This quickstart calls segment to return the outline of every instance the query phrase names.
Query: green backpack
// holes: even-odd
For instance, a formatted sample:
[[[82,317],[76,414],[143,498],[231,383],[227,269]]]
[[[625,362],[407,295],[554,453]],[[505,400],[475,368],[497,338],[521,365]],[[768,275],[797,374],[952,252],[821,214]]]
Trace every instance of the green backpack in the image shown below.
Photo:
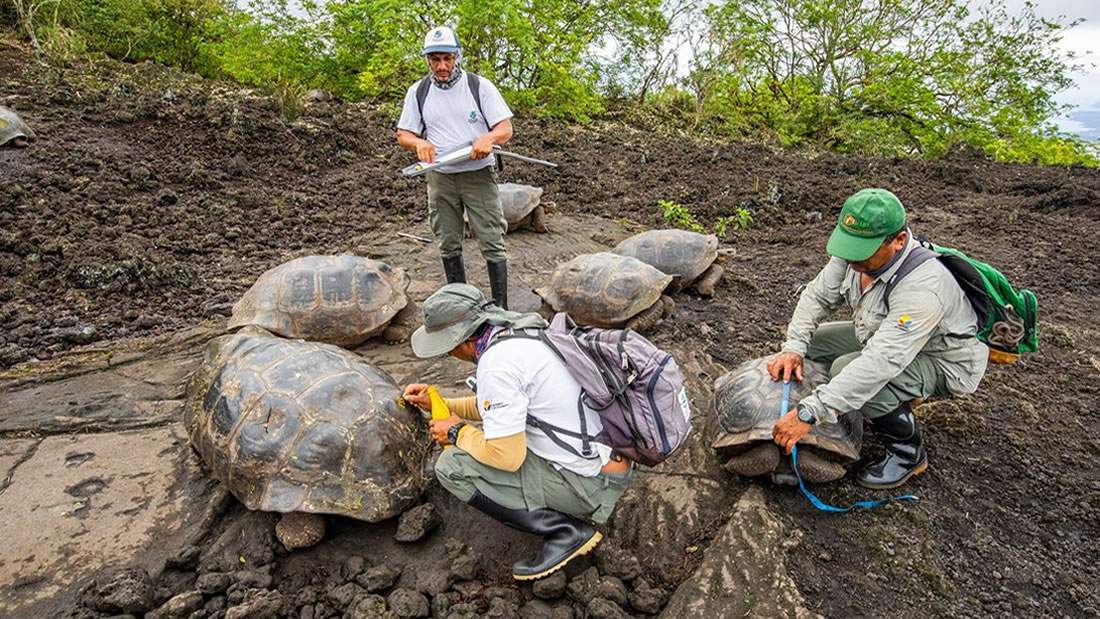
[[[1020,354],[1034,352],[1038,349],[1037,310],[1037,297],[1031,290],[1014,288],[1005,275],[991,265],[971,258],[959,250],[937,245],[922,239],[917,239],[919,246],[913,249],[887,284],[884,299],[888,311],[890,293],[897,284],[918,266],[930,259],[937,258],[950,271],[975,310],[978,320],[976,337],[991,348],[990,359],[995,362],[1006,363],[1014,362]]]

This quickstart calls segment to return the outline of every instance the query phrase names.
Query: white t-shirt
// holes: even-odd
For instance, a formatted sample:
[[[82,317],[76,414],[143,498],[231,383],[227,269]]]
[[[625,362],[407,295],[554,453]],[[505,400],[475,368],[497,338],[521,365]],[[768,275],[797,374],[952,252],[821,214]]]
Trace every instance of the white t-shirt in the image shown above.
[[[465,71],[451,88],[444,90],[435,85],[434,80],[430,85],[423,109],[426,132],[425,138],[435,146],[437,156],[468,145],[489,130],[486,126],[491,127],[514,116],[497,88],[486,78],[479,76],[481,106],[487,120],[482,119],[476,102],[469,88],[468,76]],[[402,113],[398,122],[398,128],[418,134],[421,130],[421,119],[416,100],[418,81],[411,86],[405,96]],[[437,171],[444,173],[451,173],[478,170],[495,164],[495,155],[479,160],[472,160],[441,167]]]
[[[478,404],[486,439],[502,438],[526,431],[527,449],[557,466],[587,477],[595,476],[610,459],[612,448],[600,443],[591,442],[599,457],[592,459],[581,458],[556,444],[542,431],[526,423],[529,415],[554,426],[576,433],[580,431],[578,401],[581,389],[566,367],[550,348],[540,341],[516,338],[495,342],[478,361],[476,376]],[[598,414],[585,408],[587,435],[595,437],[603,428]],[[574,447],[577,452],[582,452],[581,440],[558,432],[556,436]]]

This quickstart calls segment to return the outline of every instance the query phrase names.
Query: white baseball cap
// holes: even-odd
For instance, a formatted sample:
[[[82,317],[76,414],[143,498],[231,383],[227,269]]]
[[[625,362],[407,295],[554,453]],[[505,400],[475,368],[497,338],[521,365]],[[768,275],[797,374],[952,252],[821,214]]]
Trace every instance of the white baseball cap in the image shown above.
[[[423,54],[426,55],[433,53],[457,53],[461,46],[455,33],[450,27],[443,26],[439,26],[430,30],[425,36],[424,43]]]

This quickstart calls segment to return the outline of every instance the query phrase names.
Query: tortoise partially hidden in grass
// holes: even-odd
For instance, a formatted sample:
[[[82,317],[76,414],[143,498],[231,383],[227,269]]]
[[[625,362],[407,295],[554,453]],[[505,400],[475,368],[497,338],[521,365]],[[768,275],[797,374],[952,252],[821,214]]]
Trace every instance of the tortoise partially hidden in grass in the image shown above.
[[[192,445],[213,477],[222,482],[249,509],[288,513],[275,530],[288,549],[318,542],[324,531],[324,519],[316,514],[336,514],[375,523],[397,515],[414,504],[428,481],[423,473],[428,435],[415,412],[397,401],[402,391],[389,375],[353,353],[327,344],[280,338],[251,325],[236,333],[215,338],[206,348],[204,363],[189,381],[184,420]]]
[[[554,311],[567,313],[580,324],[606,328],[628,328],[638,331],[650,330],[663,318],[671,315],[676,304],[663,293],[673,278],[636,259],[607,252],[592,254],[584,254],[558,266],[553,273],[549,283],[535,291]]]
[[[723,274],[723,268],[716,263],[718,242],[717,236],[676,229],[663,229],[643,232],[628,238],[618,244],[612,251],[621,255],[634,257],[675,278],[671,287],[675,290],[693,288],[703,297],[713,297],[715,286]]]
[[[748,361],[717,379],[714,386],[714,407],[722,430],[714,446],[721,458],[728,458],[725,467],[735,473],[748,477],[770,474],[776,483],[792,484],[797,483],[790,465],[790,459],[772,439],[772,426],[785,411],[780,411],[784,383],[771,379],[766,366],[771,356]],[[821,483],[838,479],[846,473],[844,465],[859,460],[863,431],[862,420],[858,414],[841,415],[837,423],[817,422],[799,444],[799,470],[804,481]],[[821,384],[829,380],[828,370],[824,365],[805,360],[803,368],[804,377],[802,382],[792,382],[789,410]]]
[[[0,106],[0,147],[4,146],[25,147],[36,140],[36,135],[26,123],[11,109],[5,106]]]
[[[403,341],[409,337],[416,312],[406,293],[410,279],[404,271],[377,260],[349,255],[332,256],[308,256],[286,262],[263,273],[235,305],[228,326],[232,329],[248,325],[260,326],[278,335],[324,342],[351,348],[380,333],[387,342]]]

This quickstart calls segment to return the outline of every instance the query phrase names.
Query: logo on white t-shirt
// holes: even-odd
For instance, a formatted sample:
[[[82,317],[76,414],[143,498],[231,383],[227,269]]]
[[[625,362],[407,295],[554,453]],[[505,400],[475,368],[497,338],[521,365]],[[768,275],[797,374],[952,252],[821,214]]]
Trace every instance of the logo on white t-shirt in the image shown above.
[[[479,118],[477,112],[473,110],[470,110],[468,118],[468,122],[472,124],[479,122]]]

